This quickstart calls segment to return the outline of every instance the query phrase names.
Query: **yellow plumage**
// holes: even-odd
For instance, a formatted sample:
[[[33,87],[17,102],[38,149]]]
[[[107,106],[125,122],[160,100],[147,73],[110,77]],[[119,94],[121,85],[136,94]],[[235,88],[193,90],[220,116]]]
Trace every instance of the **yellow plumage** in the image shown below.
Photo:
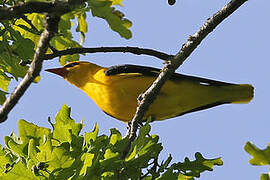
[[[106,68],[87,62],[72,62],[61,68],[47,70],[63,77],[69,82],[82,90],[106,113],[122,121],[128,122],[133,118],[137,105],[137,97],[148,88],[158,75],[158,69],[147,67],[130,65],[116,66],[110,68]],[[162,120],[185,114],[191,112],[200,110],[227,103],[248,103],[253,97],[253,88],[251,85],[243,84],[234,84],[183,75],[175,73],[163,86],[160,93],[157,98],[146,113],[145,118],[151,115],[156,120]]]

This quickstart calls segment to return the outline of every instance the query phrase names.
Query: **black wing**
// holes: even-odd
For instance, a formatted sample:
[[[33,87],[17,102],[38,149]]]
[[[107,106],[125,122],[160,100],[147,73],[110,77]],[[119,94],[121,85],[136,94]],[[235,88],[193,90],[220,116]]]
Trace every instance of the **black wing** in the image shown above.
[[[123,65],[118,65],[109,67],[105,72],[106,75],[108,76],[115,75],[123,73],[139,73],[143,75],[148,76],[156,77],[159,75],[160,71],[161,70],[156,68],[143,66],[133,65],[125,64]],[[233,85],[232,83],[228,83],[220,81],[213,80],[191,76],[175,73],[169,78],[172,80],[189,80],[197,82],[200,84],[205,85],[221,86],[228,85]]]
[[[134,65],[125,64],[123,65],[118,65],[109,67],[105,72],[105,73],[107,76],[120,74],[123,73],[139,73],[148,76],[158,76],[160,69],[150,67]]]

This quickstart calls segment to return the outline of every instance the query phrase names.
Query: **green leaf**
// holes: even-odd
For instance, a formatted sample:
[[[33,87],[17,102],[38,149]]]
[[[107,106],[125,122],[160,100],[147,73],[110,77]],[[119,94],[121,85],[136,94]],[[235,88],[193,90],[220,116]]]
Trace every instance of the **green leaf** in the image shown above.
[[[22,29],[31,33],[36,34],[34,35],[39,35],[40,36],[42,32],[35,30],[30,27],[29,27],[24,24],[18,24],[15,26],[17,26]]]
[[[51,159],[52,157],[52,150],[53,150],[51,138],[52,134],[50,134],[50,136],[44,138],[44,140],[43,144],[41,144],[37,147],[39,151],[37,154],[37,159],[41,162],[45,162]]]
[[[59,60],[59,63],[63,66],[69,62],[76,61],[78,61],[80,57],[80,55],[78,54],[72,54],[74,55],[69,55],[61,56]]]
[[[113,172],[105,172],[101,175],[102,179],[106,179],[104,180],[109,179],[107,180],[111,179],[115,179],[116,177],[115,178],[115,173]]]
[[[20,65],[20,60],[16,55],[15,57],[12,53],[8,53],[11,52],[11,48],[6,44],[5,43],[0,41],[0,45],[5,50],[0,52],[0,71],[9,73],[10,74],[15,78],[17,79],[20,77],[24,77],[28,68],[28,67]],[[1,47],[0,48],[1,50]]]
[[[62,36],[54,36],[50,42],[53,47],[58,50],[63,50],[74,47],[81,47],[78,43],[74,41],[69,38]],[[65,65],[68,62],[75,61],[79,59],[79,55],[77,54],[73,54],[75,55],[66,55],[61,57],[59,61],[61,65]]]
[[[14,164],[10,171],[6,173],[1,175],[0,178],[2,180],[16,180],[14,179],[19,180],[38,180],[38,179],[31,171],[27,169],[25,165],[20,161],[18,163]]]
[[[110,149],[106,149],[104,156],[105,159],[111,159],[112,158],[119,157],[119,153],[118,152],[114,152]]]
[[[10,34],[10,36],[13,41],[12,48],[12,52],[20,57],[20,59],[24,60],[28,60],[33,58],[34,52],[34,46],[35,46],[33,41],[29,39],[22,36],[20,32],[14,29],[8,25],[5,26],[7,30]]]
[[[270,180],[270,174],[261,174],[260,180]]]
[[[60,22],[59,20],[58,30],[60,34],[66,38],[71,39],[72,39],[72,34],[70,30],[73,25],[73,22],[72,24],[71,19],[74,19],[75,17],[73,13],[67,13],[62,16],[61,17]]]
[[[83,14],[77,14],[76,16],[78,20],[78,27],[75,29],[80,32],[85,33],[87,32],[87,26],[86,17],[86,13],[81,13]]]
[[[44,28],[43,23],[44,15],[34,13],[26,16],[27,18],[32,24],[35,28],[35,30],[33,30],[33,29],[29,23],[22,19],[18,19],[13,27],[15,30],[19,31],[22,36],[26,39],[31,40],[31,41],[34,45],[29,46],[25,46],[25,47],[29,47],[28,49],[32,48],[32,47],[36,48],[38,44],[41,32],[42,32]],[[72,40],[73,37],[71,32],[72,24],[71,20],[75,17],[73,13],[71,13],[73,12],[67,13],[61,17],[58,28],[59,33],[55,36],[53,38],[50,43],[56,50],[63,50],[68,48],[77,47],[82,47],[77,42]],[[79,58],[79,54],[73,54],[75,55],[70,55],[62,56],[60,59],[60,64],[63,65],[71,61],[78,60]],[[50,48],[47,52],[51,52]],[[82,28],[86,28],[83,25]]]
[[[81,45],[75,41],[71,39],[73,38],[73,36],[70,30],[72,29],[73,24],[70,20],[74,19],[76,14],[83,14],[74,12],[74,15],[71,11],[71,13],[66,13],[65,15],[61,16],[61,19],[59,23],[59,30],[58,28],[59,34],[56,36],[54,36],[50,43],[55,49],[59,51],[62,50],[69,49],[67,48],[81,47]],[[71,55],[68,55],[62,56],[59,58],[59,62],[62,66],[66,64],[68,62],[70,62],[78,60],[80,56],[79,54],[75,54]],[[82,24],[78,24],[82,26],[79,26],[83,28]],[[83,21],[83,17],[80,18],[82,18],[81,21]]]
[[[191,176],[187,176],[180,173],[178,175],[178,179],[176,180],[193,180],[195,179]]]
[[[6,98],[6,94],[9,94],[1,90],[0,91],[0,104],[3,104],[5,102]]]
[[[79,174],[84,176],[86,174],[87,170],[87,168],[92,166],[93,162],[92,161],[95,155],[90,153],[85,153],[85,155],[84,153],[82,157],[83,165],[83,166],[80,172],[81,173]]]
[[[37,158],[37,153],[36,144],[34,139],[30,139],[28,146],[28,157],[32,160],[34,164],[37,164],[39,162]]]
[[[172,157],[170,153],[169,156],[165,162],[163,163],[162,161],[159,171],[162,172],[166,169],[164,168],[167,168],[170,163],[172,159]]]
[[[52,154],[52,159],[48,162],[49,168],[48,166],[48,170],[52,170],[60,168],[66,168],[70,167],[75,160],[75,159],[70,156],[70,150],[69,152],[70,147],[68,143],[64,143],[59,146],[54,148]]]
[[[83,127],[83,124],[79,123],[75,123],[75,122],[70,116],[71,109],[66,105],[64,104],[58,113],[55,119],[54,130],[53,134],[53,138],[57,139],[61,142],[71,142],[72,138],[72,135],[78,136],[80,132]]]
[[[7,76],[4,72],[1,71],[1,68],[0,70],[0,88],[5,91],[7,92],[8,90],[8,88],[7,88],[10,82],[10,81],[12,78]]]
[[[20,77],[22,77],[25,75],[28,68],[28,67],[20,65],[20,61],[21,61],[19,57],[13,53],[13,46],[9,44],[8,36],[6,33],[1,42],[0,40],[0,71],[1,81],[3,81],[3,85],[0,87],[5,89],[8,83],[7,81],[10,80],[10,77],[7,77],[7,73],[12,75],[16,80]],[[16,35],[13,36],[19,36],[18,39],[22,38],[19,34],[15,33]],[[6,25],[7,28],[12,29],[11,27],[7,26]]]
[[[40,38],[40,35],[44,28],[43,23],[44,16],[43,14],[33,13],[31,14],[26,15],[26,17],[33,25],[36,29],[36,30],[32,28],[30,24],[21,18],[16,20],[15,24],[11,27],[15,28],[13,29],[19,31],[21,35],[22,36],[26,39],[27,39],[31,40],[34,44],[34,49],[36,49]]]
[[[51,133],[50,129],[42,127],[37,126],[24,120],[19,120],[18,122],[19,134],[20,138],[24,144],[29,142],[31,140],[29,139],[34,139],[37,146],[38,145],[43,144],[44,140],[44,138],[49,136]]]
[[[12,158],[10,157],[10,153],[9,155],[4,149],[3,150],[0,144],[0,178],[1,180],[1,176],[5,173],[6,170],[11,168],[10,166],[12,163]]]
[[[112,5],[118,5],[122,6],[122,2],[121,4],[122,0],[110,0],[112,3]]]
[[[147,124],[146,124],[142,127],[140,129],[139,134],[139,138],[141,136],[142,137],[146,137],[144,136],[148,135],[151,129],[150,125],[149,124],[148,122]]]
[[[13,52],[17,53],[18,56],[23,60],[28,60],[33,58],[34,54],[34,45],[33,41],[32,41],[29,39],[22,39],[18,40],[14,42],[12,47],[13,51]]]
[[[102,179],[107,180],[128,179],[165,179],[193,180],[193,177],[199,177],[202,172],[206,170],[211,171],[214,165],[222,165],[220,158],[212,159],[206,159],[199,153],[195,153],[196,160],[190,161],[187,157],[183,163],[175,163],[169,166],[172,160],[171,155],[159,165],[159,155],[163,147],[162,146],[157,135],[149,135],[151,127],[148,123],[140,129],[139,137],[134,141],[129,149],[130,142],[128,138],[122,138],[121,134],[118,130],[114,128],[110,130],[110,136],[102,135],[98,136],[98,125],[96,124],[92,132],[87,133],[83,136],[79,135],[83,125],[74,121],[70,116],[70,108],[64,104],[56,116],[52,132],[48,129],[34,125],[23,120],[19,120],[18,124],[19,128],[19,138],[13,133],[9,136],[5,136],[5,148],[0,148],[0,179],[44,179],[60,179],[81,180],[85,179],[89,180]],[[130,153],[124,158],[123,154],[126,154],[127,149]]]
[[[125,160],[125,161],[129,161],[133,159],[134,159],[137,154],[137,147],[136,145],[133,149],[133,151],[129,154],[130,155],[126,157]]]
[[[86,133],[85,133],[84,137],[85,135],[85,141],[87,145],[91,142],[89,141],[94,141],[98,138],[97,137],[99,130],[97,123],[96,123],[92,132]]]
[[[81,47],[78,43],[66,37],[62,36],[54,36],[51,41],[51,44],[55,49],[60,50],[64,50],[70,47]]]
[[[75,16],[77,17],[78,25],[76,29],[77,32],[81,32],[81,39],[80,44],[83,44],[85,40],[85,34],[87,31],[87,26],[86,17],[86,13],[84,12],[80,13],[76,13]]]
[[[113,7],[111,6],[114,4],[119,4],[120,1],[111,1],[107,0],[103,1],[99,0],[91,0],[93,1],[89,1],[89,6],[91,9],[93,17],[94,16],[96,16],[105,19],[109,25],[112,30],[120,34],[120,36],[126,38],[126,39],[130,39],[132,36],[131,32],[129,29],[130,25],[131,27],[131,23],[130,20],[127,26],[127,22],[128,20],[123,18],[123,16],[120,16],[118,15],[120,11],[115,11]]]
[[[173,167],[169,168],[164,174],[163,173],[161,177],[157,178],[157,180],[168,180],[166,179],[171,180],[177,180],[178,178],[178,174],[175,172],[172,171],[174,170]]]
[[[211,171],[213,170],[213,166],[219,166],[223,165],[223,160],[222,162],[221,158],[210,159],[206,159],[201,155],[202,154],[198,152],[194,154],[196,159],[197,160],[191,161],[186,157],[184,162],[182,164],[181,162],[172,165],[173,167],[183,173],[183,175],[195,177],[200,177],[200,173],[201,173],[207,170],[207,171]]]
[[[151,129],[150,125],[148,124],[144,125],[144,126],[140,128],[139,134],[137,138],[133,143],[135,145],[139,147],[137,148],[141,148],[144,144],[148,142],[149,139],[147,137],[146,139],[147,133],[148,135]]]
[[[92,153],[97,154],[100,152],[102,154],[105,152],[101,151],[102,148],[102,150],[106,149],[107,145],[108,147],[109,141],[108,136],[104,135],[100,135],[102,136],[98,136],[96,140],[93,142],[94,141],[90,141],[90,145],[88,151],[88,152]]]
[[[28,149],[27,146],[29,146],[32,148],[39,145],[43,143],[44,137],[49,136],[50,132],[50,130],[46,128],[40,127],[37,126],[31,123],[29,123],[24,120],[19,120],[18,123],[19,130],[19,134],[20,138],[19,138],[13,133],[12,132],[11,136],[6,136],[5,139],[5,143],[7,146],[9,148],[14,152],[19,155],[26,158],[27,156],[32,157],[36,156],[36,149]],[[35,157],[33,160],[36,161]]]
[[[253,144],[249,142],[247,142],[244,148],[246,152],[247,152],[252,156],[253,156],[251,160],[249,162],[250,164],[255,165],[270,165],[270,144],[268,144],[267,148],[263,150],[262,150],[258,148]]]
[[[114,145],[115,143],[116,145],[116,142],[122,139],[122,135],[121,134],[116,128],[112,128],[111,130],[110,128],[111,133],[110,138],[110,143]]]
[[[20,142],[20,144],[15,140],[11,137],[7,136],[5,136],[4,141],[5,139],[5,143],[8,149],[10,149],[13,153],[17,155],[25,158],[27,157],[27,153],[26,144],[21,144]]]

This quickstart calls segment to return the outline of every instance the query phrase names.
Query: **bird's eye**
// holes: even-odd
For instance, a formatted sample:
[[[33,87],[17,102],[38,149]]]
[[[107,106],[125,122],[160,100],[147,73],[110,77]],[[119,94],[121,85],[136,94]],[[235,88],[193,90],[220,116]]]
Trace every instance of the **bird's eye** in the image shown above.
[[[79,62],[73,62],[75,63],[71,63],[64,66],[66,68],[74,67],[75,66],[79,64]]]

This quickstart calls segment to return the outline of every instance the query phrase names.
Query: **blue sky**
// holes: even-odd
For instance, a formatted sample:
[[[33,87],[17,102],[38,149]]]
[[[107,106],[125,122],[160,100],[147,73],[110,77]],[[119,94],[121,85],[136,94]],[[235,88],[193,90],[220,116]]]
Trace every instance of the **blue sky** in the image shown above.
[[[251,179],[258,179],[261,173],[269,171],[268,167],[259,167],[251,166],[248,162],[250,156],[244,151],[243,146],[247,141],[251,141],[261,148],[265,148],[270,139],[269,130],[270,125],[269,112],[270,86],[268,80],[270,76],[269,65],[269,35],[270,25],[268,21],[270,14],[270,0],[250,0],[241,7],[213,31],[200,45],[176,72],[213,79],[236,83],[249,83],[255,87],[255,98],[248,104],[219,106],[214,108],[189,114],[164,121],[152,123],[152,133],[159,135],[164,147],[163,158],[171,153],[174,161],[183,161],[184,157],[194,158],[194,154],[199,151],[207,158],[223,157],[224,165],[220,167],[215,167],[213,172],[204,172],[200,179],[204,180]],[[117,46],[133,46],[157,49],[172,54],[177,53],[190,34],[194,34],[205,21],[209,17],[229,1],[222,0],[212,1],[178,0],[175,6],[168,6],[166,1],[148,0],[142,0],[130,1],[126,0],[119,9],[133,22],[132,31],[134,36],[129,40],[122,39],[117,33],[110,30],[105,21],[92,17],[88,13],[88,31],[84,47]],[[116,126],[124,136],[126,129],[125,124],[106,115],[82,92],[59,77],[43,71],[44,69],[59,66],[57,59],[50,61],[46,61],[41,75],[41,81],[37,84],[33,84],[10,114],[7,122],[1,124],[0,143],[3,144],[3,137],[13,131],[17,132],[17,120],[24,119],[40,126],[51,127],[47,121],[49,116],[53,118],[64,103],[72,108],[72,117],[78,121],[84,118],[85,126],[84,131],[90,131],[97,121],[101,133],[109,134],[109,129]],[[80,60],[86,60],[104,66],[108,66],[127,63],[157,67],[162,67],[162,60],[147,56],[138,56],[126,53],[101,53],[82,56]],[[13,83],[12,89],[17,84]]]

